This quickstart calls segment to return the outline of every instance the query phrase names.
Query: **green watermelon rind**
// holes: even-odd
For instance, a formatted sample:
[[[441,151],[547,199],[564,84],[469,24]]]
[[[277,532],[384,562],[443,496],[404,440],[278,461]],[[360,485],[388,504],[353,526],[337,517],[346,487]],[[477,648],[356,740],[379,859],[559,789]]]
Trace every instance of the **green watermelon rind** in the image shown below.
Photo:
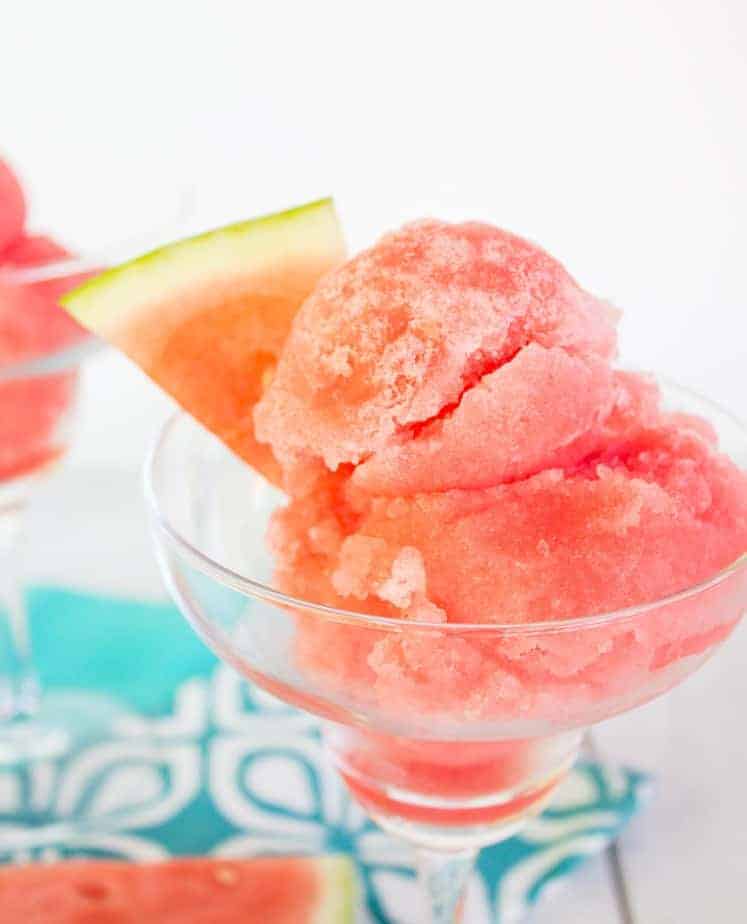
[[[354,866],[350,858],[341,855],[317,858],[314,862],[318,869],[323,882],[323,893],[320,904],[310,924],[353,924],[358,893],[357,880]]]
[[[298,207],[221,227],[165,245],[101,273],[65,295],[60,302],[82,325],[105,336],[119,326],[129,324],[135,314],[156,310],[160,300],[198,285],[244,277],[286,260],[292,262],[301,256],[310,263],[327,260],[330,252],[339,251],[342,259],[345,247],[332,198],[323,198]]]

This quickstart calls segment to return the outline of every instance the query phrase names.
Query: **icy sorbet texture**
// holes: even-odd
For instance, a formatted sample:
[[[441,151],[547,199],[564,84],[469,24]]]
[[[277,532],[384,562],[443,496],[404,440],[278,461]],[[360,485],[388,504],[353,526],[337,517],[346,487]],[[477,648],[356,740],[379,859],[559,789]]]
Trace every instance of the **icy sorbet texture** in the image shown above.
[[[325,276],[300,309],[272,380],[254,414],[258,437],[271,446],[283,469],[288,502],[274,517],[269,535],[279,588],[295,596],[349,610],[423,623],[526,624],[582,617],[652,601],[710,578],[747,550],[747,476],[717,448],[716,436],[706,420],[662,410],[657,385],[648,377],[615,369],[617,310],[584,291],[558,262],[534,244],[486,224],[423,221],[406,226]],[[299,658],[323,677],[369,688],[387,702],[418,700],[437,709],[457,700],[473,715],[549,709],[548,703],[620,694],[637,673],[649,672],[706,647],[727,632],[721,606],[694,605],[660,610],[649,618],[578,632],[456,636],[448,633],[381,633],[319,621],[299,637]]]

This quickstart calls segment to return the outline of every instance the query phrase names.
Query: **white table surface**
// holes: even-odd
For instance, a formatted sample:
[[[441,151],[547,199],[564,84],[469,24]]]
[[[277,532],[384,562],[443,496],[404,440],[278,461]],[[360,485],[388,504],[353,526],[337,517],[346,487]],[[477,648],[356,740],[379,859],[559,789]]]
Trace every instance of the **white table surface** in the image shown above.
[[[713,661],[667,697],[595,729],[595,742],[601,754],[653,772],[658,784],[653,802],[635,819],[618,844],[620,878],[615,875],[615,857],[611,852],[584,865],[556,894],[547,896],[533,913],[529,924],[700,924],[706,920],[726,924],[747,920],[743,880],[747,871],[747,754],[743,708],[747,700],[747,631],[743,626]],[[41,492],[29,523],[28,573],[32,579],[154,599],[166,597],[151,550],[138,469],[76,464],[73,459]]]

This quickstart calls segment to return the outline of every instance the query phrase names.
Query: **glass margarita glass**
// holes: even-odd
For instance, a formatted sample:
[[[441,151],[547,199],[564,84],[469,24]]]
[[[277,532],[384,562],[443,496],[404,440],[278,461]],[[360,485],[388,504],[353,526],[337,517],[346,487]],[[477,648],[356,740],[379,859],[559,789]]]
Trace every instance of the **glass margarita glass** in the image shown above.
[[[31,199],[43,202],[42,222],[34,213],[29,227],[65,227],[67,245],[80,256],[69,256],[57,242],[26,228],[22,235],[31,251],[22,262],[0,257],[0,327],[0,766],[59,756],[78,739],[100,734],[122,710],[115,704],[73,694],[44,697],[34,663],[19,560],[25,514],[36,493],[36,488],[54,472],[69,448],[78,414],[81,368],[85,359],[101,344],[54,307],[61,295],[112,263],[169,239],[183,225],[191,205],[191,191],[155,177],[147,198],[133,197],[127,185],[117,187],[109,183],[99,196],[90,193],[81,199],[79,188],[61,188],[56,176]],[[117,217],[117,235],[129,227],[143,227],[143,210],[148,211],[150,233],[127,238],[102,236],[102,200]],[[25,298],[37,306],[31,311]],[[132,224],[127,225],[128,206]]]
[[[465,885],[479,848],[511,836],[542,808],[577,757],[585,728],[665,693],[704,663],[734,629],[747,605],[747,555],[703,583],[666,598],[616,612],[518,625],[505,622],[498,611],[493,624],[417,623],[339,610],[289,597],[272,586],[272,561],[264,543],[269,517],[283,497],[184,413],[169,420],[146,465],[146,488],[158,556],[170,592],[189,621],[212,648],[244,676],[285,701],[322,717],[331,758],[353,794],[381,827],[404,838],[417,849],[423,887],[424,919],[437,923],[456,920]],[[664,386],[663,395],[668,406],[707,417],[718,432],[722,448],[741,465],[747,464],[747,432],[735,419],[706,400],[675,386]],[[527,671],[538,671],[531,684],[503,669],[502,653],[527,652]],[[579,674],[541,673],[546,658],[566,659],[577,666],[590,662]]]
[[[24,603],[18,556],[24,516],[37,486],[53,472],[69,447],[77,411],[81,363],[99,345],[93,338],[84,337],[66,346],[16,362],[0,364],[0,751],[0,763],[14,763],[23,760],[53,756],[64,750],[69,742],[69,735],[61,716],[51,717],[42,712],[39,680],[34,665]]]

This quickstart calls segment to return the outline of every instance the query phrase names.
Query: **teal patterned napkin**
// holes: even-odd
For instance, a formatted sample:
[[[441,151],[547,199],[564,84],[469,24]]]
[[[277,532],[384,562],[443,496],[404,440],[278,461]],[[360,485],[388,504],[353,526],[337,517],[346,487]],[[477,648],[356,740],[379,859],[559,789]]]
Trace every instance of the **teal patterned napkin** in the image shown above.
[[[232,670],[219,664],[172,607],[41,588],[31,592],[30,603],[38,664],[51,698],[70,709],[81,695],[97,694],[105,716],[107,702],[120,703],[125,711],[112,710],[110,728],[63,759],[36,764],[32,769],[0,767],[0,862],[18,862],[80,856],[155,859],[178,854],[245,856],[257,853],[346,852],[355,858],[366,897],[369,922],[407,921],[414,904],[414,875],[409,850],[375,827],[350,799],[323,757],[316,721],[242,682]],[[543,890],[612,840],[640,805],[649,785],[642,773],[583,763],[572,772],[549,808],[522,835],[483,851],[468,897],[468,920],[481,923],[517,921]]]

